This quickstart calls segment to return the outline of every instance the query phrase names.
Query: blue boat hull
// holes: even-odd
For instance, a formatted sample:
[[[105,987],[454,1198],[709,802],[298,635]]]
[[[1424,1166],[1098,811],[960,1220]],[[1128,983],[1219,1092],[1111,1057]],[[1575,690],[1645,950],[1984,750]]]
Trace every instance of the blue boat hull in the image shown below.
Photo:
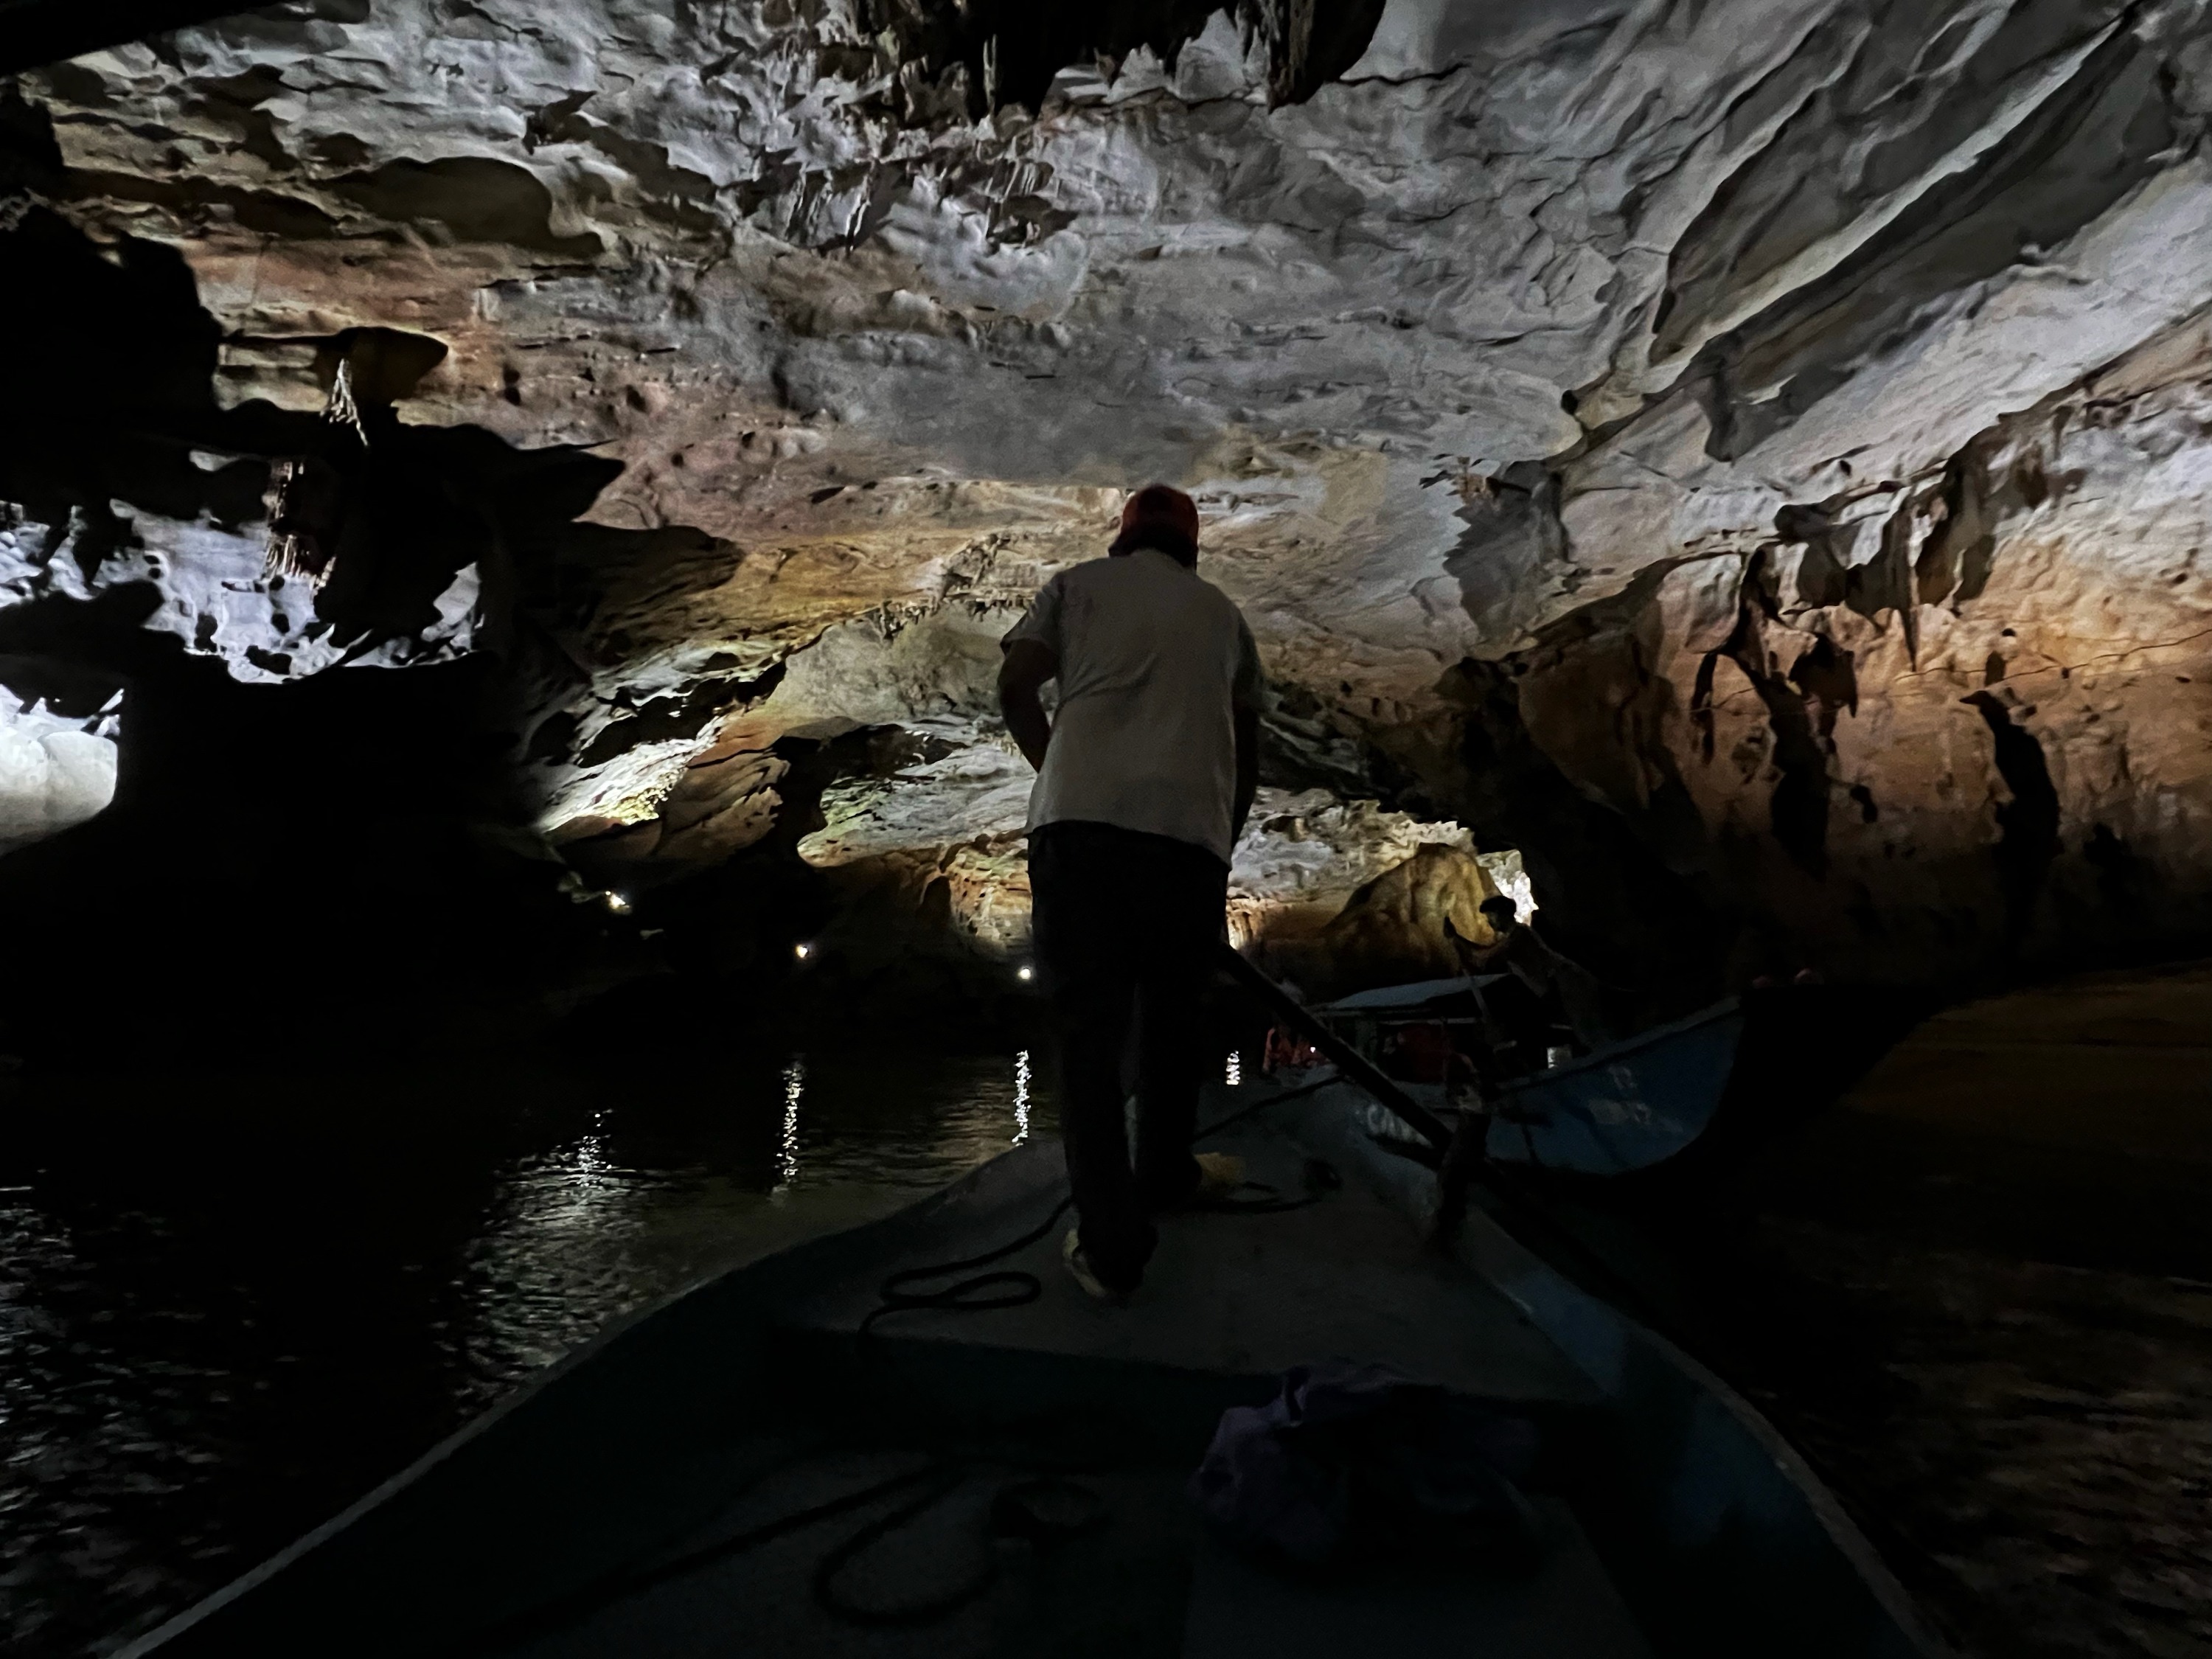
[[[1596,1051],[1591,1055],[1516,1081],[1502,1092],[1486,1135],[1486,1152],[1493,1162],[1599,1176],[1619,1176],[1650,1169],[1676,1157],[1705,1135],[1722,1106],[1741,1052],[1747,1020],[1741,1003],[1733,997],[1686,1018]]]

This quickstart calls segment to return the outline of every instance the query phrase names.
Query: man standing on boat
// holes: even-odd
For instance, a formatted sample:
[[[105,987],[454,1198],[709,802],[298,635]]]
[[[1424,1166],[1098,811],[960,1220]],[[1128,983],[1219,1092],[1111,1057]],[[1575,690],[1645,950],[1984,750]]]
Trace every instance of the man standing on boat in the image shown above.
[[[1157,1239],[1150,1215],[1235,1189],[1243,1176],[1238,1159],[1191,1151],[1204,1060],[1199,1000],[1223,934],[1228,863],[1256,791],[1258,718],[1266,691],[1252,635],[1232,601],[1195,574],[1200,526],[1195,503],[1182,491],[1154,483],[1130,497],[1108,556],[1056,574],[1005,640],[999,696],[1011,733],[1037,773],[1029,817],[1035,948],[1060,1032],[1063,1139],[1079,1224],[1063,1249],[1068,1270],[1091,1296],[1115,1300],[1136,1289]],[[1125,1123],[1122,1065],[1133,1023],[1137,1035],[1137,1143],[1133,1169]],[[1048,720],[1039,693],[1057,678],[1058,712]]]

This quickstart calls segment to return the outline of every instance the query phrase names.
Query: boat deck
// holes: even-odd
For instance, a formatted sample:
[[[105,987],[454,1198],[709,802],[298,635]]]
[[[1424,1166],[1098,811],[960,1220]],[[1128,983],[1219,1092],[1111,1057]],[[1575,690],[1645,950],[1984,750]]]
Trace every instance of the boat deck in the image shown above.
[[[1057,1146],[1024,1146],[915,1206],[719,1275],[608,1332],[335,1519],[128,1650],[181,1659],[308,1650],[347,1659],[405,1653],[429,1659],[682,1659],[739,1651],[858,1659],[1336,1659],[1468,1654],[1488,1659],[1650,1659],[1649,1631],[1672,1652],[1787,1652],[1819,1659],[1928,1659],[1937,1652],[1862,1538],[1761,1419],[1692,1363],[1547,1267],[1475,1209],[1444,1254],[1419,1243],[1411,1218],[1434,1212],[1436,1180],[1370,1139],[1394,1128],[1345,1085],[1212,1102],[1248,1109],[1206,1138],[1246,1156],[1254,1178],[1297,1194],[1310,1154],[1333,1158],[1345,1182],[1314,1205],[1268,1213],[1201,1212],[1171,1218],[1144,1288],[1127,1308],[1093,1304],[1060,1270],[1051,1216],[1065,1187]],[[1330,1357],[1386,1364],[1528,1417],[1543,1449],[1527,1486],[1547,1544],[1532,1573],[1425,1533],[1403,1554],[1331,1571],[1281,1571],[1231,1554],[1202,1528],[1187,1488],[1225,1407],[1270,1400],[1286,1367]],[[902,1312],[861,1330],[887,1274],[978,1254],[1035,1230],[1036,1241],[994,1270],[1036,1275],[1036,1301],[996,1310]]]
[[[1395,1563],[1336,1575],[1291,1574],[1242,1559],[1206,1535],[1185,1495],[1182,1468],[1159,1464],[1085,1471],[1082,1483],[1102,1498],[1109,1522],[1091,1534],[1043,1547],[988,1536],[994,1498],[1023,1468],[975,1463],[916,1524],[894,1531],[836,1576],[837,1595],[846,1606],[890,1613],[991,1572],[988,1588],[940,1620],[867,1625],[825,1612],[815,1589],[824,1556],[889,1504],[787,1533],[534,1638],[488,1651],[535,1659],[720,1659],[735,1650],[831,1659],[933,1659],[937,1655],[1022,1659],[1420,1659],[1461,1653],[1496,1659],[1649,1659],[1651,1652],[1566,1504],[1553,1497],[1536,1499],[1548,1550],[1534,1577]],[[778,1474],[746,1494],[698,1538],[724,1537],[931,1462],[927,1450],[830,1452]]]
[[[1488,1399],[1525,1404],[1575,1405],[1594,1401],[1593,1387],[1501,1292],[1443,1255],[1424,1248],[1404,1217],[1354,1179],[1307,1207],[1282,1212],[1195,1211],[1162,1218],[1159,1246],[1142,1287],[1127,1307],[1102,1306],[1079,1292],[1059,1261],[1063,1227],[994,1267],[1036,1274],[1044,1293],[1030,1305],[986,1313],[899,1312],[876,1326],[879,1336],[907,1343],[951,1342],[1219,1373],[1279,1373],[1296,1364],[1335,1357],[1387,1364],[1410,1376]],[[973,1255],[1036,1225],[1058,1196],[1056,1149],[1043,1181],[981,1214],[962,1213],[920,1237],[885,1270]],[[1284,1135],[1248,1118],[1203,1144],[1244,1158],[1249,1177],[1291,1197],[1303,1193],[1304,1152]],[[878,1302],[878,1275],[847,1280],[791,1313],[793,1324],[820,1332],[853,1332]]]
[[[1125,1308],[1094,1304],[1068,1279],[1058,1261],[1061,1226],[994,1267],[1036,1273],[1042,1295],[1027,1306],[983,1312],[902,1311],[859,1336],[883,1276],[902,1267],[971,1256],[1037,1226],[1063,1192],[1056,1146],[1003,1160],[988,1186],[917,1214],[832,1284],[812,1283],[781,1311],[787,1415],[723,1512],[659,1555],[706,1552],[696,1566],[495,1650],[542,1659],[725,1654],[738,1638],[748,1650],[821,1655],[1190,1656],[1192,1659],[1478,1652],[1496,1659],[1572,1652],[1589,1659],[1638,1659],[1649,1650],[1565,1502],[1539,1499],[1551,1549],[1533,1578],[1503,1577],[1475,1561],[1447,1568],[1401,1562],[1333,1577],[1280,1573],[1237,1559],[1206,1539],[1185,1492],[1189,1474],[1224,1402],[1266,1399],[1282,1369],[1325,1357],[1373,1361],[1542,1415],[1577,1413],[1595,1397],[1589,1382],[1491,1285],[1420,1243],[1406,1218],[1354,1179],[1306,1207],[1273,1212],[1198,1212],[1167,1218],[1145,1286]],[[997,1496],[1042,1469],[1066,1474],[1103,1501],[1104,1524],[1075,1536],[1038,1544],[993,1534]],[[1290,1195],[1304,1191],[1305,1151],[1255,1115],[1206,1140],[1246,1158],[1249,1176]],[[831,1581],[842,1614],[823,1607],[820,1573],[844,1540],[930,1492],[934,1501],[854,1556]],[[722,1554],[711,1547],[905,1475],[914,1483]],[[981,1574],[989,1586],[943,1617],[871,1623]]]

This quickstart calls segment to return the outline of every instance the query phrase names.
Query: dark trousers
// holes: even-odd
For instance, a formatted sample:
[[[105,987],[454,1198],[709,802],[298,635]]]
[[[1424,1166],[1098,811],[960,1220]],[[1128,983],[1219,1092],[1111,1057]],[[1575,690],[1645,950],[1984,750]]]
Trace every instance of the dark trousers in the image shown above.
[[[1227,867],[1205,848],[1094,822],[1043,825],[1030,836],[1035,951],[1059,1031],[1062,1134],[1082,1244],[1096,1275],[1113,1289],[1134,1289],[1157,1240],[1147,1211],[1171,1208],[1188,1197],[1200,1176],[1190,1150],[1205,1061],[1199,1001],[1223,935]],[[1125,1126],[1124,1064],[1134,1029],[1138,1130],[1133,1167]]]

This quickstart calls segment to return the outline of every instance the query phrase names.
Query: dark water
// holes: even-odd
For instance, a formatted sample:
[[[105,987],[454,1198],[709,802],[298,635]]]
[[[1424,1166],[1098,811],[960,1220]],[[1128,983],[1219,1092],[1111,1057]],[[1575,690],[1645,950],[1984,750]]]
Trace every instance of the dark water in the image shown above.
[[[1907,1037],[1838,1107],[1702,1185],[1661,1187],[1599,1205],[1588,1193],[1552,1201],[1613,1274],[1600,1286],[1675,1336],[1751,1397],[1816,1468],[1948,1641],[1971,1659],[2212,1659],[2212,963],[2090,975],[1946,1011]]]
[[[1025,1054],[932,1054],[860,1036],[789,1054],[698,1052],[641,1060],[626,1072],[462,1070],[439,1076],[325,1079],[234,1071],[31,1080],[0,1104],[0,1647],[24,1659],[112,1651],[356,1498],[514,1386],[626,1310],[797,1239],[887,1212],[1056,1121]]]

